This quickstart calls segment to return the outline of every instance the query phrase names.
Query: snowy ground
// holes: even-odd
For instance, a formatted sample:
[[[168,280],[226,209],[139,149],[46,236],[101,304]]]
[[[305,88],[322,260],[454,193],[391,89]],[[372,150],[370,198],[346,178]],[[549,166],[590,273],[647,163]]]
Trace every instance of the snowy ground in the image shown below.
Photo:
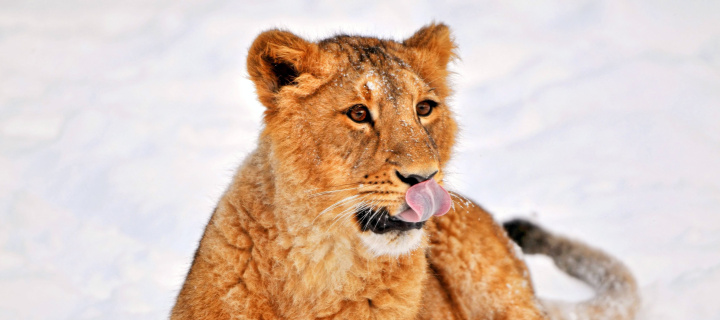
[[[453,27],[462,59],[457,65],[455,106],[463,127],[450,186],[487,206],[500,220],[519,215],[530,216],[554,230],[587,241],[623,259],[636,274],[645,298],[640,319],[720,319],[720,142],[720,1],[593,1],[456,1],[444,5],[415,1],[386,2],[273,1],[41,1],[0,1],[0,319],[157,319],[166,318],[211,210],[243,156],[254,147],[262,109],[245,74],[244,61],[248,45],[261,30],[282,26],[314,40],[341,31],[403,38],[434,18]],[[574,300],[586,298],[590,290],[555,271],[547,259],[529,258],[541,295]]]

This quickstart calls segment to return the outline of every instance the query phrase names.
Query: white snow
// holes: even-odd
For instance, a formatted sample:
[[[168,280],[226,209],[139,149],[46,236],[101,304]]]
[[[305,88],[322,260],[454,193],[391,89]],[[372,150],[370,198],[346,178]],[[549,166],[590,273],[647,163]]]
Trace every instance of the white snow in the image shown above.
[[[462,60],[454,66],[456,95],[452,102],[463,129],[451,171],[450,186],[495,212],[501,221],[514,216],[530,216],[552,230],[583,240],[618,256],[636,273],[644,298],[640,319],[720,319],[720,151],[720,1],[556,1],[452,1],[443,5],[429,1],[328,2],[324,1],[239,2],[211,1],[22,1],[0,3],[0,319],[166,319],[210,212],[238,164],[254,146],[262,112],[244,68],[245,52],[259,31],[279,26],[316,40],[340,31],[401,39],[434,19],[452,26]],[[588,289],[556,271],[546,259],[528,257],[540,295],[577,301],[591,294]]]

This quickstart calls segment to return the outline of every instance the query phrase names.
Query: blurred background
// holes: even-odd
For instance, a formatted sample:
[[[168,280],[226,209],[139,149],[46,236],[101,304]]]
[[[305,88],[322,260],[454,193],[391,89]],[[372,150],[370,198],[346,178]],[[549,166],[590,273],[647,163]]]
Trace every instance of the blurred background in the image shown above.
[[[556,231],[598,246],[623,260],[636,274],[644,296],[640,319],[720,319],[720,140],[720,1],[613,0],[461,1],[346,1],[26,1],[0,1],[0,319],[166,319],[210,213],[240,162],[255,147],[262,111],[245,70],[246,51],[257,33],[270,28],[285,28],[314,41],[342,31],[402,40],[431,20],[447,23],[453,30],[461,59],[453,67],[456,93],[451,103],[463,127],[448,185],[484,205],[500,220],[526,216]],[[527,257],[542,296],[578,301],[593,294],[588,288],[558,272],[547,258]]]

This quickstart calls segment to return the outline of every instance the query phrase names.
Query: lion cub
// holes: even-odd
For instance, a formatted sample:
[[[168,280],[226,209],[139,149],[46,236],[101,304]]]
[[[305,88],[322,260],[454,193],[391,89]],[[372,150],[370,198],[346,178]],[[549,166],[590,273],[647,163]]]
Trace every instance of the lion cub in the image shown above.
[[[561,269],[589,283],[597,292],[596,298],[579,304],[546,303],[535,297],[527,268],[504,230],[478,205],[444,189],[445,167],[451,155],[457,129],[449,104],[448,65],[455,57],[454,44],[449,30],[444,24],[430,24],[402,42],[366,37],[341,35],[311,43],[287,31],[271,30],[259,35],[248,52],[247,67],[260,101],[266,107],[263,129],[256,150],[246,159],[218,204],[206,228],[187,278],[172,311],[171,319],[622,319],[632,319],[638,301],[634,279],[623,265],[607,255],[579,243],[555,236],[523,220],[506,224],[509,233],[527,252],[549,254]]]

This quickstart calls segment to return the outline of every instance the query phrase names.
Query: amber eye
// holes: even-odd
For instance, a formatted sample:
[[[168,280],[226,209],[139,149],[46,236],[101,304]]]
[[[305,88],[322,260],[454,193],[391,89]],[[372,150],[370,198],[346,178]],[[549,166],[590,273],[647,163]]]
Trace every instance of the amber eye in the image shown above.
[[[433,109],[437,104],[436,102],[430,100],[426,100],[417,104],[416,109],[417,114],[420,116],[424,117],[430,115]]]
[[[367,107],[361,104],[359,104],[352,106],[346,113],[349,118],[356,122],[361,123],[366,122],[370,122],[371,118],[369,111]]]

